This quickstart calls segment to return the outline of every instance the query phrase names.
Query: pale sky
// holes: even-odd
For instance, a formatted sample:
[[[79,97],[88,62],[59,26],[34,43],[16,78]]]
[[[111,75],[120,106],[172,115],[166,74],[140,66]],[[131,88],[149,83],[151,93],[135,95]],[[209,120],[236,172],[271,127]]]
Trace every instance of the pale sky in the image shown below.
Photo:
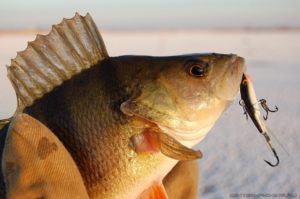
[[[60,21],[64,17],[72,17],[77,10],[81,14],[90,13],[100,28],[187,28],[210,27],[257,27],[292,26],[300,26],[300,0],[200,0],[150,0],[148,1],[136,0],[47,0],[0,0],[0,29],[39,28],[49,28],[49,26]]]

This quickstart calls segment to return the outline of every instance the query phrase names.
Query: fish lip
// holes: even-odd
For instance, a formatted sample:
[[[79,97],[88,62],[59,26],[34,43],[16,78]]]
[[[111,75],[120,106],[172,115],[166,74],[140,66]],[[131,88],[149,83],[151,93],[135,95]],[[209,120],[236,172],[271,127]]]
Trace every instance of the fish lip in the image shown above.
[[[245,60],[244,58],[234,54],[230,54],[228,58],[227,67],[225,67],[224,71],[220,79],[217,83],[216,89],[215,91],[217,94],[217,98],[221,100],[225,100],[229,101],[229,103],[235,100],[238,95],[240,89],[239,88],[240,84],[242,80],[242,77],[246,70]],[[227,84],[227,91],[221,90],[224,89],[225,84],[226,86]]]
[[[235,54],[231,54],[232,56],[230,62],[231,60],[231,65],[233,68],[233,70],[238,70],[239,67],[242,67],[242,70],[244,74],[246,70],[245,58],[242,57]]]

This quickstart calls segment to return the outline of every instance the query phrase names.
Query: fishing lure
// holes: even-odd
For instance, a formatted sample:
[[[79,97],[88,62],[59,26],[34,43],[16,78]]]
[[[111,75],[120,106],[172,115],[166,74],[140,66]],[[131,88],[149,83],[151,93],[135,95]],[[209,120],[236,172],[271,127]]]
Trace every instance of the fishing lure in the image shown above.
[[[279,110],[277,106],[275,104],[275,110],[273,110],[269,109],[268,104],[267,106],[267,101],[264,99],[260,99],[259,101],[262,107],[266,112],[266,116],[263,116],[264,120],[267,120],[268,116],[268,113],[271,112],[277,112]]]
[[[241,100],[240,100],[239,104],[243,107],[247,120],[249,115],[254,124],[260,133],[264,136],[266,141],[271,149],[277,161],[274,165],[270,162],[265,160],[266,163],[273,167],[275,167],[279,165],[279,158],[276,151],[275,150],[272,145],[271,140],[268,134],[268,131],[262,119],[261,118],[260,112],[258,104],[260,103],[262,107],[266,112],[266,116],[263,116],[264,120],[267,120],[268,116],[268,112],[277,112],[279,107],[275,106],[276,110],[270,110],[265,99],[257,100],[252,81],[251,80],[249,76],[245,74],[243,74],[242,81],[240,85]]]

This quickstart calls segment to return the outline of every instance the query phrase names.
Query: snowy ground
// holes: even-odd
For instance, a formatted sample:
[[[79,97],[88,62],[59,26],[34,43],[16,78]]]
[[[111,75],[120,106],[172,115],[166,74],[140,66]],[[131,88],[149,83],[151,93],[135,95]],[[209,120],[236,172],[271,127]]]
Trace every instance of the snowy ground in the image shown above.
[[[281,198],[290,194],[291,198],[300,197],[300,138],[299,134],[300,124],[300,31],[229,31],[221,30],[217,31],[209,30],[180,31],[172,30],[168,31],[103,31],[102,35],[106,44],[108,51],[111,56],[126,54],[171,55],[198,52],[236,53],[246,58],[249,73],[253,78],[258,98],[266,98],[270,106],[277,105],[280,109],[277,114],[271,114],[267,124],[282,146],[273,139],[281,161],[278,167],[272,168],[265,163],[263,159],[275,162],[271,152],[265,144],[263,138],[251,123],[244,118],[242,109],[238,104],[238,100],[228,109],[204,141],[197,146],[204,154],[204,158],[200,160],[201,174],[200,178],[199,197],[204,198],[232,198],[238,194],[242,198],[252,198],[244,194],[262,194],[260,198],[275,198],[276,194],[284,194]],[[10,59],[15,57],[16,51],[23,50],[26,46],[26,42],[34,39],[35,33],[18,34],[0,33],[0,118],[7,117],[13,113],[16,101],[12,88],[6,77],[6,70],[4,66],[9,63]]]

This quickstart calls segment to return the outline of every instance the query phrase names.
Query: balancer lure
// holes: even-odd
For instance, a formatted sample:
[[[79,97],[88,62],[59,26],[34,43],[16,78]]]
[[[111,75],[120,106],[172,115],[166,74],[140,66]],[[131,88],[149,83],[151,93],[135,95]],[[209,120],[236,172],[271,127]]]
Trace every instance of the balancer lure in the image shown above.
[[[268,116],[268,112],[274,112],[278,111],[278,109],[276,105],[276,110],[270,110],[268,107],[265,99],[257,100],[252,81],[251,80],[249,76],[245,74],[243,74],[242,81],[240,85],[240,90],[241,96],[240,105],[243,107],[247,120],[249,115],[254,124],[258,130],[265,138],[274,155],[276,158],[277,162],[274,164],[270,163],[270,162],[265,160],[266,163],[273,167],[274,167],[279,165],[279,159],[277,154],[271,143],[271,139],[267,133],[268,132],[266,127],[262,119],[261,118],[259,109],[258,102],[262,105],[263,109],[267,112],[267,115],[263,117],[266,120]]]

